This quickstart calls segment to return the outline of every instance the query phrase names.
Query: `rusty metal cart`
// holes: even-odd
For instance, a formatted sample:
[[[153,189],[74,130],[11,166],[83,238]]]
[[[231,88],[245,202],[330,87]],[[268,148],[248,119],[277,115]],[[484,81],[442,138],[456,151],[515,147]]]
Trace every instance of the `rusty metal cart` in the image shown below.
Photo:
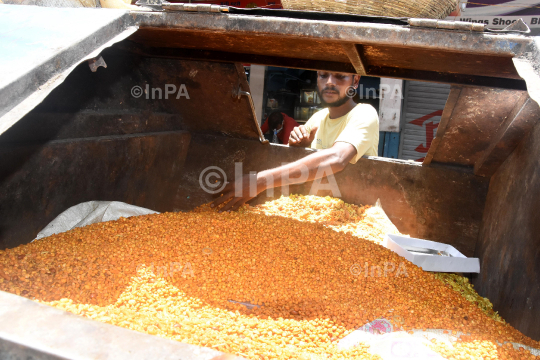
[[[150,5],[155,11],[132,12],[101,9],[64,9],[0,5],[1,50],[0,70],[0,250],[30,242],[43,227],[67,207],[89,200],[116,200],[160,211],[187,211],[213,198],[199,187],[198,175],[207,166],[220,166],[229,178],[234,176],[234,162],[242,162],[244,172],[258,171],[306,156],[311,150],[265,144],[250,101],[249,88],[241,63],[334,71],[453,84],[436,136],[423,164],[375,157],[364,158],[335,176],[343,198],[348,203],[373,204],[379,197],[388,216],[402,233],[451,244],[464,254],[481,258],[481,273],[472,281],[480,294],[489,298],[505,320],[528,336],[540,340],[540,252],[540,133],[539,116],[540,88],[538,39],[522,34],[528,30],[519,22],[500,32],[489,31],[484,25],[415,19],[378,18],[337,14],[158,3]],[[177,343],[76,317],[11,294],[0,293],[0,352],[10,358],[106,358],[206,358],[223,356],[212,350]],[[301,184],[290,190],[294,193],[308,193],[311,184]],[[261,195],[255,202],[267,200]]]

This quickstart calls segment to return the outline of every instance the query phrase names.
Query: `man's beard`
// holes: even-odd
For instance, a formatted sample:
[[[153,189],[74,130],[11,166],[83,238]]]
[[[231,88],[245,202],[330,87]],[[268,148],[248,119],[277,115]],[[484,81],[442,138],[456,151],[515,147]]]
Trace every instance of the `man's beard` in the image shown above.
[[[329,90],[334,91],[339,94],[336,90],[330,88],[326,88],[322,90],[324,91],[320,91],[317,89],[319,96],[320,101],[321,99],[321,105],[324,107],[338,107],[343,105],[349,101],[350,97],[346,95],[342,97],[337,99],[336,101],[329,103],[328,103],[323,99],[322,92]]]

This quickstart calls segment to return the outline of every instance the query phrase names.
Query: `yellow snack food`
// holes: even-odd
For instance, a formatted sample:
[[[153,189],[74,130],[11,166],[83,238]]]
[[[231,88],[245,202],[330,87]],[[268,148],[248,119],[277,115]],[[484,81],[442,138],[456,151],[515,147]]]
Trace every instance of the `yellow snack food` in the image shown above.
[[[205,205],[193,212],[148,215],[95,224],[48,237],[26,245],[0,252],[0,289],[36,300],[96,320],[171,339],[208,347],[252,359],[376,359],[365,345],[341,352],[336,347],[337,341],[365,323],[378,318],[385,318],[404,330],[432,328],[470,333],[474,340],[495,343],[498,339],[538,347],[538,343],[506,324],[492,319],[432,274],[423,271],[382,246],[345,232],[337,232],[317,223],[261,214],[249,207],[238,213],[218,213]],[[497,346],[495,352],[511,358],[532,358],[530,354]],[[469,346],[472,341],[459,343],[468,351],[482,353],[486,348]],[[258,305],[253,310],[230,300]],[[355,216],[361,221],[363,214],[357,207]],[[377,233],[368,233],[366,237],[378,237]],[[439,346],[437,352],[451,351]]]

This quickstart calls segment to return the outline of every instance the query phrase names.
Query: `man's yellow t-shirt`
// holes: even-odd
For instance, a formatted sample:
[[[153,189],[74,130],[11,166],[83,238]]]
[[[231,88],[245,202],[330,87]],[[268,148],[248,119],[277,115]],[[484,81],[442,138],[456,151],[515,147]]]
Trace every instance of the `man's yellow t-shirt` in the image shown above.
[[[315,138],[311,144],[311,148],[318,149],[324,149],[331,148],[335,142],[345,142],[351,144],[356,148],[357,152],[356,156],[349,163],[355,164],[362,155],[377,156],[379,137],[379,119],[376,111],[374,107],[368,104],[357,104],[350,112],[343,116],[335,119],[330,119],[328,107],[314,114],[305,124],[308,135],[313,127],[318,126]]]

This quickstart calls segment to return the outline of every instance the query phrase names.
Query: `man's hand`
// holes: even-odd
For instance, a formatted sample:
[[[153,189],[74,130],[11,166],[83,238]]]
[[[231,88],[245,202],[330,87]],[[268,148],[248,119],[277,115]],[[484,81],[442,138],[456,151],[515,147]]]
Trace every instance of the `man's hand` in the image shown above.
[[[310,147],[315,137],[318,127],[313,127],[308,135],[307,130],[304,125],[299,125],[301,126],[296,127],[291,131],[289,140],[288,142],[289,146],[306,147]]]
[[[245,175],[239,179],[236,179],[235,182],[227,184],[221,193],[223,195],[212,202],[211,207],[216,207],[231,199],[220,211],[220,212],[232,210],[235,211],[241,206],[258,195],[260,193],[266,189],[265,184],[258,175],[252,174],[254,175]]]

